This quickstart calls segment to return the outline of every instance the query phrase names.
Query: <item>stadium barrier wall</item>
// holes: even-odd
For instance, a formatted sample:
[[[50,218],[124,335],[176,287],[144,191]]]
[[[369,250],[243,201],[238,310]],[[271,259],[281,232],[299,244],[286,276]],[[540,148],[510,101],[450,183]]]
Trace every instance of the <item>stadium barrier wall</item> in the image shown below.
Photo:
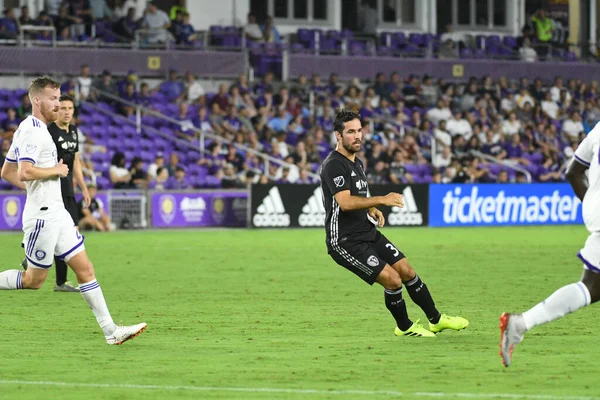
[[[323,194],[319,185],[275,184],[266,185],[251,185],[249,227],[257,228],[314,227],[324,227],[325,215],[325,210],[323,206]],[[419,185],[374,185],[370,186],[371,195],[384,195],[392,191],[403,193],[405,201],[405,208],[380,207],[389,226],[427,226],[428,218],[429,186],[425,184]]]
[[[107,191],[98,193],[97,198],[101,200],[114,223],[120,226],[123,218],[128,218],[129,227],[144,228],[148,226],[160,228],[215,227],[285,228],[290,227],[320,227],[324,225],[325,213],[322,201],[322,191],[318,185],[271,184],[267,185],[253,185],[247,190],[157,191],[142,192]],[[405,205],[404,209],[381,207],[388,226],[491,226],[583,224],[581,204],[567,183],[550,184],[512,184],[374,185],[370,187],[372,195],[384,195],[391,191],[403,193]],[[26,197],[23,192],[0,192],[0,230],[21,230],[21,219]]]

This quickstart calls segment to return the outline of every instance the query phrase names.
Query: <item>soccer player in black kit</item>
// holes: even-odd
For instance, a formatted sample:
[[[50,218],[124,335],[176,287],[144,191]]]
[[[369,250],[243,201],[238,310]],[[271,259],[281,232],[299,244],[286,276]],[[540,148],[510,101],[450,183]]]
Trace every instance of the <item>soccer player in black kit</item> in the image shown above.
[[[324,205],[326,212],[326,240],[328,252],[335,262],[352,272],[371,285],[376,282],[384,287],[386,306],[396,321],[395,335],[403,336],[435,337],[437,333],[446,329],[461,330],[468,326],[468,322],[465,318],[448,316],[438,311],[427,287],[409,264],[404,254],[379,231],[371,220],[376,222],[380,228],[384,226],[384,216],[376,206],[394,206],[403,207],[403,199],[399,193],[390,193],[385,196],[370,197],[367,180],[362,162],[355,155],[360,151],[362,142],[362,127],[359,114],[351,111],[343,110],[336,115],[334,126],[337,143],[336,150],[332,151],[322,164],[320,174]],[[428,330],[417,321],[413,322],[409,319],[403,297],[403,284],[414,302],[424,311],[429,321]]]
[[[82,192],[84,205],[88,207],[90,203],[90,196],[84,179],[78,154],[79,148],[79,139],[76,126],[71,123],[74,113],[74,101],[72,97],[68,95],[62,95],[59,100],[60,103],[58,117],[56,121],[48,125],[48,129],[52,137],[57,149],[57,159],[62,161],[69,167],[69,172],[66,178],[61,178],[61,187],[63,200],[65,207],[71,216],[76,227],[80,219],[79,206],[75,200],[73,180],[77,183]],[[55,256],[56,279],[56,283],[54,287],[54,291],[61,292],[79,292],[79,289],[67,280],[67,264],[61,259]],[[23,259],[22,268],[27,269],[27,261]]]

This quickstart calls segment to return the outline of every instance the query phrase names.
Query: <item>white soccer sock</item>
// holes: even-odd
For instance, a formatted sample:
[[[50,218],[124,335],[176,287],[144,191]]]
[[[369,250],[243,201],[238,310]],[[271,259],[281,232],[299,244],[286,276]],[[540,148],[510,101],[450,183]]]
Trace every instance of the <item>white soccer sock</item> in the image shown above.
[[[96,279],[92,280],[92,281],[79,285],[80,292],[87,303],[92,310],[96,318],[98,323],[106,336],[110,336],[115,331],[116,327],[114,323],[107,307],[106,302],[101,289]]]
[[[534,327],[560,318],[583,307],[590,305],[591,301],[591,297],[588,288],[581,282],[577,282],[565,286],[557,290],[545,300],[527,311],[523,313],[523,317],[526,330],[530,330]]]
[[[0,290],[8,290],[23,289],[22,284],[22,275],[23,271],[17,270],[8,270],[0,273]]]

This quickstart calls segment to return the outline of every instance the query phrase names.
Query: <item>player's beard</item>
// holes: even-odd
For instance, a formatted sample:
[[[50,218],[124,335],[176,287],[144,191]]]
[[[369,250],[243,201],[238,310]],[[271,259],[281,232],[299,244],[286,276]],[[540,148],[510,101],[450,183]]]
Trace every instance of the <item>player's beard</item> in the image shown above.
[[[47,123],[50,123],[56,121],[58,117],[58,114],[59,108],[49,107],[45,106],[43,102],[41,105],[41,110],[40,110],[42,115],[46,120]]]
[[[354,154],[360,151],[361,147],[361,141],[359,141],[353,140],[352,142],[348,143],[343,140],[342,141],[342,145],[345,150],[349,153]]]

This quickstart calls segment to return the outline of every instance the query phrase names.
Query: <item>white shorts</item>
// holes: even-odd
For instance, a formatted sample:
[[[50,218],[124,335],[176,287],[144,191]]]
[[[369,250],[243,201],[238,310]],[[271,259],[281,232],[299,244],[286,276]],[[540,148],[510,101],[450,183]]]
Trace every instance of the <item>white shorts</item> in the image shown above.
[[[596,273],[600,273],[600,232],[594,232],[588,236],[584,246],[580,251],[577,256],[583,261],[585,268],[591,271]]]
[[[65,208],[64,215],[59,215],[59,218],[50,220],[38,219],[24,222],[23,230],[24,236],[22,244],[30,267],[35,267],[44,269],[52,267],[54,256],[61,258],[66,262],[71,258],[85,249],[84,242],[84,237],[77,230],[69,213]]]

